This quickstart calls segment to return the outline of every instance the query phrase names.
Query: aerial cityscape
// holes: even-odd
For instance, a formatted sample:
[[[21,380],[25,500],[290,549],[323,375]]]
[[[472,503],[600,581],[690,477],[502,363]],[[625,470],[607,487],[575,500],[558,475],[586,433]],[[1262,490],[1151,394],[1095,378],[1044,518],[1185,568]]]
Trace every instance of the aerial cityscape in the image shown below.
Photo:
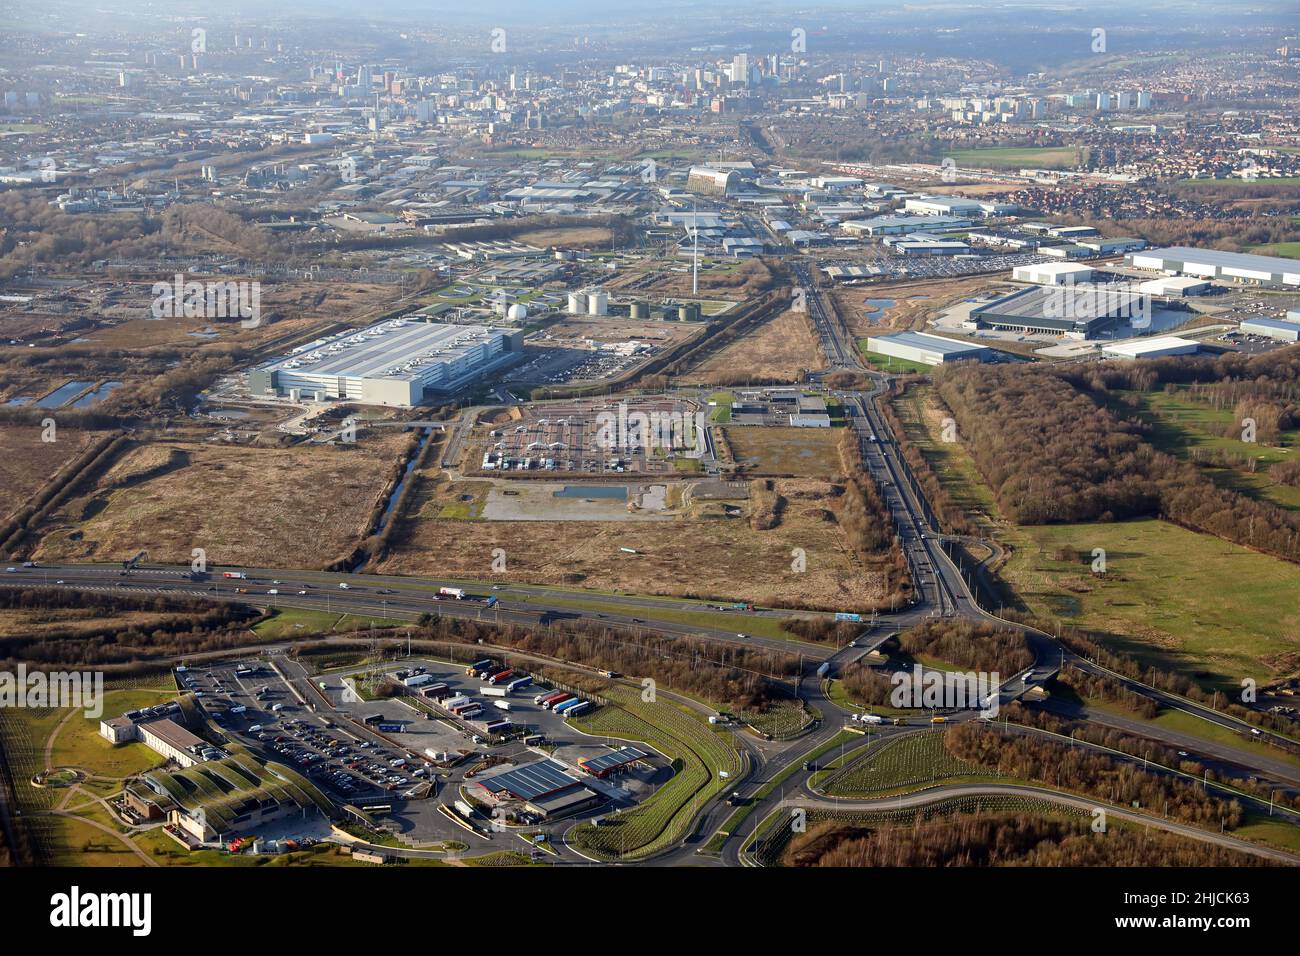
[[[1230,891],[1211,874],[1300,865],[1300,8],[1281,0],[1060,4],[1037,0],[476,4],[291,0],[283,5],[10,0],[0,48],[0,862],[11,868],[262,869],[325,868],[364,886],[364,873],[490,867],[497,873],[633,867],[817,871],[866,868],[1202,871],[1196,889]],[[1183,908],[1177,926],[1251,927],[1246,899]],[[75,885],[51,925],[107,926]]]

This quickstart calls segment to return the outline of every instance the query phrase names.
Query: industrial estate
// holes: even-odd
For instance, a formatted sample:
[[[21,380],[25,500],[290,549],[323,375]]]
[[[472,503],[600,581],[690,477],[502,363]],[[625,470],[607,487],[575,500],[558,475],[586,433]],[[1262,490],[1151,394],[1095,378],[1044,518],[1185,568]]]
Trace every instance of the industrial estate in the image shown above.
[[[0,736],[0,862],[21,867],[201,867],[391,869],[593,867],[1211,869],[1296,866],[1300,851],[1300,11],[1268,0],[1240,19],[1224,5],[1174,0],[1175,29],[1108,2],[1082,9],[948,4],[735,8],[710,3],[618,12],[583,2],[498,23],[472,10],[332,12],[307,1],[257,13],[18,3],[0,50]]]

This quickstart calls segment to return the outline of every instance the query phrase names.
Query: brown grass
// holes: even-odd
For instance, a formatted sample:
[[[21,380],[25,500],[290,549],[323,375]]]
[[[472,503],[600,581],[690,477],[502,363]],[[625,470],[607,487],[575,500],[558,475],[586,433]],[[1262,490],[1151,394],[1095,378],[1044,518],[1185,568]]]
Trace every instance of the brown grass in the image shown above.
[[[611,241],[611,229],[596,227],[575,227],[573,228],[557,228],[533,230],[520,233],[512,237],[514,241],[543,248],[554,246],[583,249],[608,249]]]
[[[992,285],[988,277],[974,277],[967,279],[941,279],[912,282],[837,288],[832,295],[836,309],[851,333],[857,337],[889,330],[923,330],[930,315],[941,311],[956,302],[984,291]],[[894,299],[898,304],[877,318],[876,322],[868,321],[864,314],[871,308],[865,302],[869,299]]]
[[[318,568],[348,551],[368,532],[365,522],[394,469],[397,457],[407,443],[407,436],[398,432],[362,437],[355,446],[303,446],[283,449],[192,443],[168,443],[188,456],[189,465],[158,474],[124,488],[101,484],[92,494],[69,501],[47,524],[37,557],[47,560],[120,560],[146,548],[152,560],[189,563],[192,548],[205,548],[209,563]],[[152,459],[152,450],[136,453]]]
[[[82,451],[95,438],[94,434],[69,428],[58,428],[55,433],[56,441],[48,443],[42,441],[42,429],[38,426],[2,425],[0,429],[0,488],[4,489],[0,501],[0,517],[8,516],[20,507],[34,494],[64,465]]]
[[[829,478],[841,473],[842,468],[837,449],[841,429],[744,426],[733,426],[723,428],[737,465],[744,466],[744,473],[750,475],[790,475],[821,478]]]
[[[745,378],[766,382],[800,382],[802,370],[821,368],[825,364],[816,335],[806,314],[789,311],[776,316],[758,329],[712,354],[682,374],[692,381],[732,384]]]
[[[884,578],[849,551],[833,518],[829,486],[823,483],[777,480],[774,491],[789,498],[774,527],[756,532],[749,521],[750,502],[736,502],[743,514],[727,519],[719,502],[699,502],[689,513],[671,520],[648,522],[508,522],[435,519],[430,508],[406,524],[401,542],[376,570],[381,573],[428,574],[501,580],[690,597],[745,599],[762,604],[832,608],[868,606],[881,597]],[[490,566],[495,547],[506,551],[506,574],[494,576]],[[791,567],[795,547],[807,552],[807,571],[795,574]],[[625,547],[640,552],[634,555],[619,551]]]

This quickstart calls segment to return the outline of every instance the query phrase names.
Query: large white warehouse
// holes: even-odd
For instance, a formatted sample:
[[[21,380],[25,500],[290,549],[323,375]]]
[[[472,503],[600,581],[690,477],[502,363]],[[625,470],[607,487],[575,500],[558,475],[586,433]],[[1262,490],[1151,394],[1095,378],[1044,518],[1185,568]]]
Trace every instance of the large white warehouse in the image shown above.
[[[867,340],[868,351],[928,365],[940,365],[946,362],[969,360],[985,361],[994,354],[991,348],[923,332],[904,331],[877,336],[870,336]]]
[[[1239,328],[1242,333],[1261,335],[1281,341],[1290,342],[1300,341],[1300,321],[1265,318],[1255,318],[1241,321]],[[1296,315],[1300,319],[1300,313],[1291,313]]]
[[[1197,341],[1176,336],[1159,336],[1161,337],[1139,338],[1115,342],[1102,347],[1102,352],[1106,357],[1130,359],[1151,358],[1178,355],[1194,354],[1199,351],[1200,346]]]
[[[345,400],[368,404],[408,407],[422,403],[426,391],[449,393],[486,372],[517,358],[522,346],[524,331],[475,326],[446,325],[401,317],[360,330],[340,333],[296,348],[290,355],[261,365],[250,372],[250,388],[254,395],[276,395],[315,401]]]
[[[1095,273],[1093,268],[1086,265],[1071,263],[1042,263],[1014,267],[1013,272],[1013,280],[1046,285],[1061,285],[1091,281]]]
[[[1131,253],[1125,257],[1125,262],[1131,266],[1161,271],[1171,274],[1271,287],[1300,288],[1300,260],[1251,254],[1244,254],[1184,247],[1170,247]]]

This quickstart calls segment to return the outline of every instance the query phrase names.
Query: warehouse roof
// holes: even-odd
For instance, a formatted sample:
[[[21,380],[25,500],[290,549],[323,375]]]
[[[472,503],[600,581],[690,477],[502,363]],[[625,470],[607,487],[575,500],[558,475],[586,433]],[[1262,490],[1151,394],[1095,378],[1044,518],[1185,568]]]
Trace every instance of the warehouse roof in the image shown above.
[[[1175,349],[1199,348],[1199,343],[1194,340],[1173,336],[1163,336],[1159,337],[1134,339],[1110,344],[1103,347],[1104,353],[1130,357],[1135,357],[1146,353],[1159,352]]]
[[[295,349],[291,355],[266,364],[262,368],[293,370],[315,376],[342,376],[411,379],[418,377],[415,367],[427,361],[454,362],[476,346],[508,331],[480,326],[447,325],[399,318],[357,331],[349,331],[315,341]]]
[[[1181,262],[1209,265],[1224,268],[1246,269],[1274,273],[1300,273],[1300,260],[1270,256],[1185,247],[1167,247],[1155,249],[1149,249],[1132,255],[1143,258],[1158,258]]]
[[[944,355],[958,355],[970,352],[985,351],[987,347],[979,345],[946,338],[928,333],[904,331],[881,336],[871,336],[868,343],[882,340]]]
[[[1048,319],[1062,321],[1087,322],[1127,310],[1136,311],[1136,306],[1140,304],[1141,296],[1126,289],[1111,289],[1099,284],[1079,287],[1057,286],[1035,286],[1021,290],[972,311],[973,315],[1009,316],[1033,320]]]
[[[1300,333],[1300,320],[1288,320],[1268,318],[1252,318],[1243,320],[1240,324],[1241,328],[1253,327],[1266,328],[1295,333]]]
[[[591,774],[600,776],[611,771],[628,765],[649,756],[635,747],[624,746],[615,751],[579,761],[579,766]]]
[[[577,785],[579,781],[570,775],[564,766],[553,760],[545,760],[512,769],[477,781],[480,786],[496,796],[504,794],[526,801],[532,801]]]

